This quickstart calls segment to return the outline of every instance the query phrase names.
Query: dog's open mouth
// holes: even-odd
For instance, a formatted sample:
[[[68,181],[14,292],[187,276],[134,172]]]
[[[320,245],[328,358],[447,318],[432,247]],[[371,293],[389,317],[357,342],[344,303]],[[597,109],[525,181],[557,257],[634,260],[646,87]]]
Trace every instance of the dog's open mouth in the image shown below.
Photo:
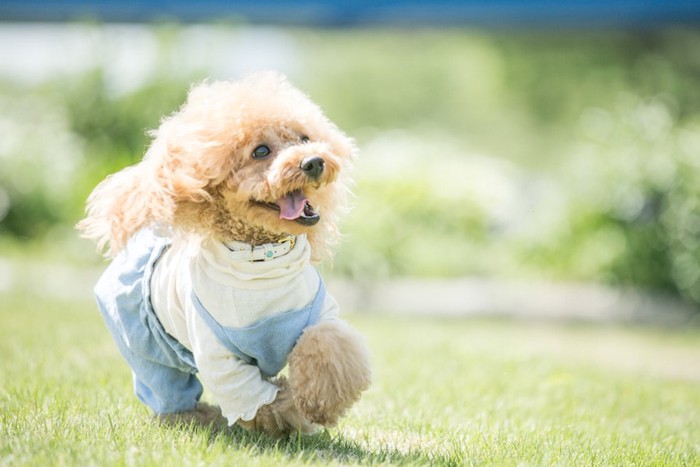
[[[256,201],[256,203],[267,208],[279,211],[279,218],[287,220],[291,220],[303,225],[310,226],[314,225],[319,222],[320,216],[310,203],[301,190],[295,190],[281,197],[276,203]]]

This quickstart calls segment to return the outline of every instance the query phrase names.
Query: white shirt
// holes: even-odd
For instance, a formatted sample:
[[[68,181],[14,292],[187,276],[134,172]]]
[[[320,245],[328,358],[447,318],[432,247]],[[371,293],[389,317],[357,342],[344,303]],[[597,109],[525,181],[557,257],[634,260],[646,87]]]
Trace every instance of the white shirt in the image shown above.
[[[263,377],[257,367],[247,364],[234,355],[221,343],[201,317],[190,299],[193,289],[206,310],[224,327],[245,327],[269,316],[306,307],[314,298],[318,290],[320,278],[310,262],[310,248],[306,236],[297,237],[295,246],[287,254],[265,261],[244,261],[232,259],[231,251],[225,244],[212,240],[193,240],[175,239],[156,264],[151,281],[151,302],[157,316],[167,332],[193,353],[198,370],[204,383],[214,395],[230,425],[239,420],[252,420],[260,406],[273,402],[279,389]],[[328,293],[321,311],[320,320],[335,319],[338,315],[338,305]]]

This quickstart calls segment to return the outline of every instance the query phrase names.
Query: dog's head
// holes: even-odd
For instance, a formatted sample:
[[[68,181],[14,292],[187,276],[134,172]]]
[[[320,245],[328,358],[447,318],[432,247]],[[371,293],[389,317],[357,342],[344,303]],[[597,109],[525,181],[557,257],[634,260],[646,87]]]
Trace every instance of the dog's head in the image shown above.
[[[110,224],[111,233],[105,242],[113,255],[138,228],[154,223],[162,223],[222,240],[237,240],[256,243],[274,241],[286,235],[307,233],[317,259],[325,255],[337,236],[337,218],[347,204],[347,173],[355,151],[352,141],[324,116],[320,108],[278,74],[264,73],[236,82],[203,83],[192,88],[186,102],[180,110],[163,121],[159,129],[153,133],[154,140],[142,162],[109,178],[95,190],[89,201],[88,218],[79,225],[88,237],[101,238],[90,231],[97,217]],[[141,214],[129,215],[128,210],[140,210]],[[113,192],[115,186],[122,186],[121,194]],[[102,200],[106,196],[112,197],[112,201]]]

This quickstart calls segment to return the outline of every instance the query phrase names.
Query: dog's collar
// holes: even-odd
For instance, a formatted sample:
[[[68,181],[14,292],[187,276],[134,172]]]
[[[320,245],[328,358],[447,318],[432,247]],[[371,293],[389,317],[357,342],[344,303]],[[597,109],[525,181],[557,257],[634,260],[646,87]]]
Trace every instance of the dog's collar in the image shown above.
[[[296,237],[290,236],[277,243],[269,243],[257,246],[241,242],[234,241],[230,242],[225,242],[226,247],[230,250],[229,258],[236,261],[268,261],[283,256],[292,250],[296,243]]]

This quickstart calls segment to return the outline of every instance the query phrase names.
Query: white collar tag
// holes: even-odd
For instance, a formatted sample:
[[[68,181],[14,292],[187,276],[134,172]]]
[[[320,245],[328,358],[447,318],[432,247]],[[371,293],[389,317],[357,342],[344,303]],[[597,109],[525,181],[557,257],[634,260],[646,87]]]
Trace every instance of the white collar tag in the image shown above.
[[[230,251],[229,258],[235,261],[268,261],[286,254],[294,248],[296,241],[296,237],[290,236],[277,243],[269,243],[257,246],[252,245],[242,242],[226,242],[225,245]]]

